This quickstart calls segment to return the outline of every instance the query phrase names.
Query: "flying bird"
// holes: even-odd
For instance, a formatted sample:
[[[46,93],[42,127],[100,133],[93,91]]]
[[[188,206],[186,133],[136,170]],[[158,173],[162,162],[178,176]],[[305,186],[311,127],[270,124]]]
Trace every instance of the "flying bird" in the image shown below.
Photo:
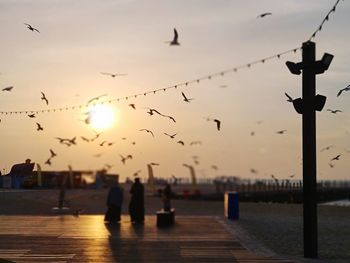
[[[288,99],[286,100],[289,102],[293,102],[294,101],[293,98],[286,93],[285,94]]]
[[[93,157],[97,158],[101,157],[103,153],[97,153],[99,154],[94,154]]]
[[[327,109],[327,111],[329,111],[334,114],[338,113],[339,112],[343,112],[341,110],[335,109],[337,110]]]
[[[131,104],[127,105],[129,106],[135,110],[136,110],[136,108],[135,104]]]
[[[338,91],[340,92],[337,93],[337,97],[338,97],[343,93],[341,92],[348,91],[350,90],[350,85],[348,85],[348,86]]]
[[[107,75],[112,77],[113,78],[117,77],[118,76],[126,76],[127,74],[113,73],[99,72],[103,75]]]
[[[256,169],[252,168],[250,170],[251,173],[255,174],[259,173],[258,172]]]
[[[51,166],[52,162],[51,164],[51,158],[50,158],[46,160],[45,163],[46,164],[50,166]]]
[[[255,134],[255,132],[253,131],[249,134],[252,136],[256,135]]]
[[[260,14],[256,17],[259,18],[264,18],[265,16],[272,15],[272,13],[268,12]]]
[[[149,108],[145,108],[148,109],[147,113],[151,116],[155,114],[153,113],[157,113],[157,114],[162,116],[162,114],[158,111],[155,109]]]
[[[10,87],[6,87],[2,89],[2,91],[6,91],[11,92],[14,87],[12,86],[8,86]]]
[[[104,141],[99,144],[101,147],[106,143],[108,142],[106,141]]]
[[[182,140],[178,140],[180,141],[177,141],[177,143],[183,145],[184,146],[185,145],[183,141]]]
[[[34,113],[32,114],[26,115],[30,118],[35,118],[36,117]]]
[[[153,137],[154,137],[154,133],[150,130],[146,129],[141,129],[138,131],[146,131],[146,132],[151,134],[152,136]]]
[[[141,173],[141,170],[136,171],[133,175],[135,177],[136,177],[140,174],[138,173]]]
[[[321,153],[322,152],[330,149],[335,146],[332,145],[330,145],[321,149]]]
[[[90,139],[87,138],[83,136],[80,137],[83,141],[90,142]]]
[[[103,94],[103,95],[98,96],[91,99],[86,103],[89,104],[95,101],[96,100],[98,100],[102,97],[107,96],[107,94]],[[89,114],[88,112],[87,114]]]
[[[218,170],[218,167],[216,165],[212,165],[211,168],[214,170]]]
[[[338,155],[330,160],[331,162],[335,160],[339,160],[339,159],[341,155],[340,153],[339,155]]]
[[[219,131],[220,131],[221,123],[221,121],[217,119],[212,120],[216,123],[217,129]]]
[[[41,92],[42,95],[41,100],[44,100],[48,106],[49,103],[48,100],[43,92]]]
[[[203,143],[200,141],[193,141],[191,142],[190,143],[191,147],[193,145],[199,145]]]
[[[168,43],[172,46],[173,45],[180,45],[180,43],[178,41],[178,33],[175,27],[174,29],[174,36],[172,41],[167,41],[164,43]]]
[[[334,168],[335,165],[331,163],[329,163],[327,164],[331,167],[329,168]]]
[[[43,127],[38,123],[36,123],[37,127],[37,131],[43,131]]]
[[[169,133],[164,133],[164,134],[172,139],[174,139],[177,134],[178,133],[176,133],[172,135],[168,134]]]
[[[281,130],[276,132],[278,134],[283,134],[287,132],[287,130]]]
[[[39,33],[41,32],[37,29],[31,26],[30,24],[24,23],[27,27],[28,29],[34,32],[35,31]]]
[[[195,98],[187,98],[185,94],[182,92],[181,93],[184,99],[184,101],[189,103],[190,101],[194,99]]]
[[[120,154],[121,160],[122,163],[125,164],[126,160],[131,159],[132,159],[132,155],[127,155],[125,158],[124,156]]]
[[[51,158],[53,158],[58,155],[51,149],[49,150],[51,154]]]

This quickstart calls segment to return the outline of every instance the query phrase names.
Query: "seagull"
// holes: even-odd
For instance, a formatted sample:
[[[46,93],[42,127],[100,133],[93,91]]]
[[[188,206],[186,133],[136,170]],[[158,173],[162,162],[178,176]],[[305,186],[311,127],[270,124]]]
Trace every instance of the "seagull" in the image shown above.
[[[83,136],[80,137],[80,138],[85,141],[87,142],[91,142],[89,141],[91,140]]]
[[[6,87],[2,89],[2,91],[6,91],[11,92],[14,87],[12,86],[8,86],[10,87]]]
[[[71,138],[73,139],[67,139],[68,142],[72,145],[76,145],[76,137]]]
[[[194,141],[190,142],[191,147],[193,145],[203,144],[202,143],[201,141],[200,141]]]
[[[331,163],[329,163],[327,164],[331,167],[329,168],[333,168],[335,165]]]
[[[172,121],[176,123],[176,121],[174,117],[166,115],[164,115],[162,116],[167,117],[172,120]]]
[[[293,98],[286,93],[285,94],[288,99],[287,101],[289,102],[293,102],[294,101]]]
[[[38,123],[36,123],[37,127],[37,131],[43,131],[43,127]]]
[[[31,26],[30,24],[24,23],[27,27],[28,29],[34,32],[35,31],[39,33],[41,32],[37,29]]]
[[[250,170],[251,173],[255,174],[259,173],[258,172],[256,169],[252,168]]]
[[[292,178],[296,175],[293,174],[288,177]]]
[[[149,110],[147,113],[151,116],[155,114],[153,113],[157,113],[158,115],[162,115],[160,112],[155,109],[149,108],[145,108]]]
[[[183,145],[184,147],[184,142],[181,140],[180,140],[176,143]]]
[[[221,121],[217,119],[215,119],[212,121],[216,122],[218,132],[219,130],[220,132],[221,122]]]
[[[29,114],[28,117],[31,118],[35,118],[36,117],[34,113],[33,114]]]
[[[114,145],[114,142],[111,142],[107,143],[107,146],[111,146]]]
[[[330,145],[326,147],[321,149],[321,153],[322,152],[330,149],[335,146],[332,145]]]
[[[348,85],[348,86],[338,91],[340,92],[337,93],[337,97],[339,97],[342,93],[344,91],[349,91],[350,89],[350,85]]]
[[[281,130],[279,131],[275,132],[278,134],[283,134],[288,130]]]
[[[41,100],[44,100],[48,106],[49,103],[48,100],[43,92],[41,92],[42,95]]]
[[[126,76],[127,74],[113,73],[99,72],[103,75],[107,75],[112,77],[113,78],[117,77],[118,76]]]
[[[151,134],[153,138],[154,136],[154,135],[152,131],[147,129],[141,129],[138,131],[146,131],[146,132]]]
[[[174,37],[172,41],[167,41],[164,43],[168,43],[172,46],[173,45],[180,45],[180,43],[178,41],[178,33],[175,27],[174,29]]]
[[[96,100],[98,100],[102,97],[107,96],[107,94],[103,94],[103,95],[98,96],[91,99],[86,103],[89,104]]]
[[[183,92],[181,92],[182,95],[184,99],[184,101],[189,103],[190,101],[194,99],[195,98],[187,98]]]
[[[51,149],[49,150],[51,154],[51,158],[53,158],[58,155]]]
[[[133,175],[135,177],[136,177],[140,174],[138,173],[141,173],[141,170],[136,171]]]
[[[50,167],[52,163],[51,162],[51,158],[50,158],[46,160],[45,164],[50,165]]]
[[[338,155],[330,160],[330,161],[339,160],[339,159],[341,155],[340,153],[339,155]]]
[[[164,133],[164,134],[172,139],[174,139],[177,134],[178,133],[176,133],[172,135],[168,134],[169,133]]]
[[[337,110],[327,109],[327,111],[329,111],[334,114],[336,114],[338,112],[343,112],[341,110],[335,109]]]
[[[99,145],[102,146],[106,143],[108,142],[106,141],[101,142]]]
[[[135,104],[131,104],[127,105],[129,106],[135,110],[136,110],[136,108]]]
[[[124,165],[127,159],[132,159],[132,155],[127,155],[125,158],[124,156],[120,154],[121,160],[121,161]]]
[[[272,15],[272,13],[268,12],[264,13],[263,13],[257,16],[257,18],[264,18],[265,16]]]

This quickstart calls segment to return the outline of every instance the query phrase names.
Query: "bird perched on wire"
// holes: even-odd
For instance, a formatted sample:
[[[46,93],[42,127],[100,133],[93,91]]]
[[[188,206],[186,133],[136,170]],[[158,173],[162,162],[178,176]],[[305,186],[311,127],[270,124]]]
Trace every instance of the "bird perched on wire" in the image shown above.
[[[338,91],[340,92],[337,93],[337,97],[338,97],[343,93],[341,92],[348,91],[350,90],[350,85],[348,85],[348,86]]]
[[[38,123],[36,123],[37,127],[37,131],[43,131],[43,127]]]
[[[152,136],[153,137],[154,137],[154,133],[150,130],[146,129],[141,129],[138,131],[146,131],[146,132],[151,134]]]
[[[125,76],[128,74],[115,73],[111,73],[101,72],[102,75],[107,75],[112,77],[113,78],[117,77],[118,76]]]
[[[175,45],[180,45],[180,43],[178,41],[178,33],[175,27],[174,29],[174,36],[172,41],[167,41],[164,43],[169,43],[170,46]]]
[[[27,28],[33,32],[35,31],[39,33],[41,32],[37,29],[31,26],[30,24],[24,23],[27,27]]]
[[[48,103],[49,105],[48,99],[47,99],[45,94],[42,92],[41,93],[42,95],[41,100],[44,100],[48,106]]]
[[[285,94],[288,99],[287,101],[289,102],[293,102],[294,101],[293,98],[286,93]]]
[[[256,17],[259,18],[265,18],[263,17],[271,15],[273,14],[269,12],[265,12],[265,13],[260,14]]]
[[[174,139],[177,134],[177,133],[170,135],[172,134],[165,133],[164,134],[172,139]]]
[[[339,112],[343,112],[341,110],[335,109],[337,110],[328,109],[326,110],[334,114],[335,114]]]
[[[6,91],[11,92],[14,87],[13,86],[9,86],[4,88],[3,87],[2,91]]]
[[[194,100],[194,98],[187,98],[185,94],[182,92],[181,93],[184,99],[184,101],[189,103],[191,100]]]

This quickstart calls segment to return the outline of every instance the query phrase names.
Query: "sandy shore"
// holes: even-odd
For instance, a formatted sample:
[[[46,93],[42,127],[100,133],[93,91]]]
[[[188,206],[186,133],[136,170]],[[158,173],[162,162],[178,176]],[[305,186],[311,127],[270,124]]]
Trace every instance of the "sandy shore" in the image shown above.
[[[303,255],[302,230],[302,205],[280,204],[256,203],[240,203],[240,220],[234,223],[247,231],[251,237],[278,254],[298,258]],[[329,260],[332,262],[350,262],[350,207],[324,206],[319,206],[319,254],[321,259]],[[28,191],[19,190],[7,192],[0,191],[0,214],[5,215],[17,215],[21,214],[34,215],[45,215],[52,214],[51,209],[53,206],[57,206],[58,194],[58,190],[32,190]],[[105,200],[107,193],[106,189],[99,190],[68,190],[66,196],[72,209],[82,208],[84,214],[103,214],[105,211]],[[200,216],[205,215],[223,217],[223,202],[184,200],[173,200],[172,202],[178,215],[196,215]],[[162,206],[159,198],[147,196],[145,201],[146,209],[146,213],[151,215]],[[126,190],[122,212],[127,215],[128,209],[129,195]]]

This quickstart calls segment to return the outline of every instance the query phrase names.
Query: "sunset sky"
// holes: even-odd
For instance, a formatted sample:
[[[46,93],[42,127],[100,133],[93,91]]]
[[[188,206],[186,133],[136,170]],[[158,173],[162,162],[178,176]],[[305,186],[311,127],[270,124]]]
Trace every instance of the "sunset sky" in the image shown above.
[[[14,163],[22,162],[27,158],[41,165],[44,170],[66,170],[69,165],[78,170],[100,169],[106,164],[114,165],[109,172],[121,174],[122,179],[141,169],[141,177],[147,177],[146,163],[154,162],[161,164],[153,169],[156,177],[189,177],[189,172],[182,164],[194,164],[192,156],[197,156],[200,164],[195,166],[199,179],[224,175],[234,175],[246,178],[269,178],[271,174],[280,179],[285,179],[292,174],[301,179],[301,117],[286,100],[285,91],[293,97],[301,97],[301,76],[292,75],[284,64],[288,60],[298,62],[302,59],[300,51],[219,77],[171,90],[118,102],[113,101],[117,98],[167,87],[214,73],[301,46],[316,29],[336,0],[263,0],[247,1],[219,0],[215,1],[199,0],[174,1],[166,0],[150,1],[114,0],[97,1],[35,0],[0,0],[0,89],[14,85],[12,92],[0,91],[0,111],[42,110],[84,104],[94,97],[105,94],[104,100],[110,100],[117,117],[113,126],[103,131],[96,141],[88,143],[81,140],[80,136],[92,138],[95,134],[92,127],[84,123],[86,109],[62,111],[38,114],[34,120],[24,114],[0,115],[0,172],[8,172]],[[335,56],[328,71],[317,77],[317,92],[328,97],[324,110],[317,115],[318,179],[349,179],[350,139],[350,91],[336,97],[337,91],[349,85],[350,59],[348,26],[350,22],[350,3],[341,0],[336,11],[315,38],[318,60],[327,51]],[[177,122],[160,116],[148,116],[146,107],[154,108],[165,114],[174,116]],[[71,138],[77,136],[77,145],[69,147],[59,144],[55,137]],[[171,46],[163,42],[172,40],[174,26],[179,33],[180,46]],[[214,122],[207,122],[204,116],[222,120],[222,131],[217,131]],[[50,155],[49,148],[58,154],[50,166],[43,164]],[[125,155],[132,154],[134,158],[122,165],[119,154]],[[112,78],[100,72],[125,73],[129,75]],[[329,161],[338,154],[342,155],[333,168],[329,167]],[[194,99],[191,103],[184,103],[181,92]],[[40,33],[29,31],[24,23],[32,24]],[[103,140],[116,143],[112,146],[98,146]],[[49,101],[48,107],[41,98],[41,91],[45,93]],[[153,130],[155,137],[139,130],[144,128]],[[44,131],[36,131],[36,121],[43,125]],[[178,133],[173,140],[162,133]],[[271,16],[257,18],[258,14],[272,12]],[[341,113],[333,114],[325,109],[340,109]],[[190,141],[201,141],[202,145],[189,146]],[[319,151],[328,145],[335,145],[329,151]],[[275,132],[286,129],[287,133],[280,135]],[[136,111],[129,106],[130,102],[136,104]],[[185,146],[178,144],[178,140],[185,141]],[[251,167],[257,171],[256,175],[250,172]],[[218,170],[211,169],[212,164],[218,166]],[[103,154],[97,159],[95,154]]]

